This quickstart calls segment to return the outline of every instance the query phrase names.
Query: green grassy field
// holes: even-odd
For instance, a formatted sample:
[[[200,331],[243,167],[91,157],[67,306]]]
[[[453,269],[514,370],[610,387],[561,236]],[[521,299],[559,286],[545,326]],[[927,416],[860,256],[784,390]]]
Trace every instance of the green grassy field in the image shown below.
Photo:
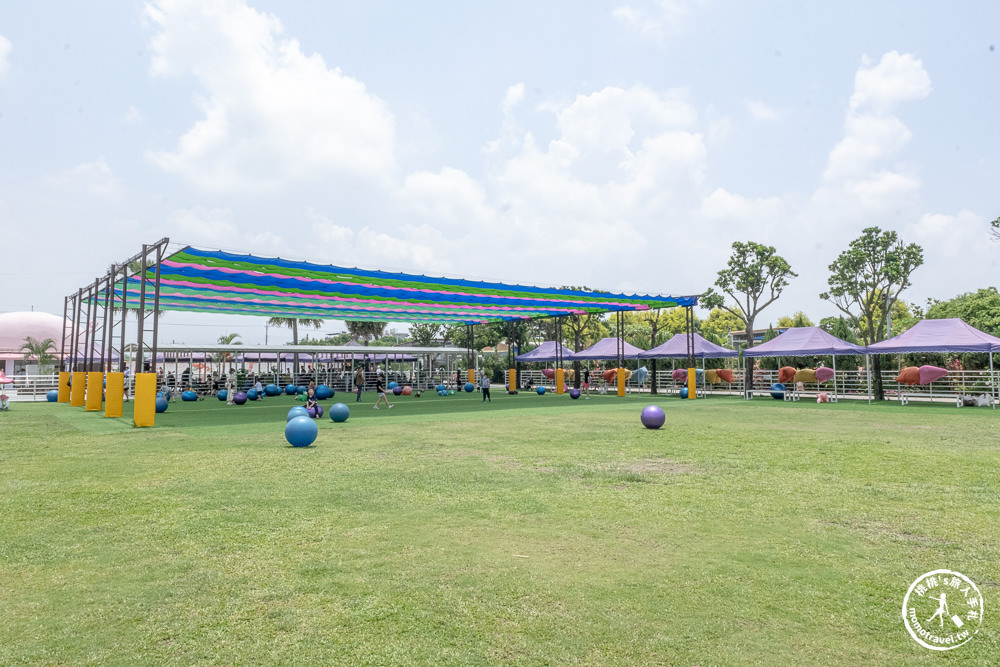
[[[396,397],[396,409],[373,411],[371,393],[343,425],[324,418],[314,447],[290,448],[282,437],[288,397],[235,408],[217,402],[173,403],[150,430],[57,404],[16,404],[0,417],[0,664],[683,664],[996,664],[1000,651],[997,618],[1000,600],[1000,412],[928,405],[788,404],[769,400],[655,398],[668,414],[661,431],[642,429],[638,412],[652,397],[506,396],[497,391],[492,405],[482,405],[476,395]],[[971,643],[941,654],[922,648],[908,636],[901,618],[902,597],[917,576],[938,568],[958,570],[977,583],[985,599],[985,624]]]

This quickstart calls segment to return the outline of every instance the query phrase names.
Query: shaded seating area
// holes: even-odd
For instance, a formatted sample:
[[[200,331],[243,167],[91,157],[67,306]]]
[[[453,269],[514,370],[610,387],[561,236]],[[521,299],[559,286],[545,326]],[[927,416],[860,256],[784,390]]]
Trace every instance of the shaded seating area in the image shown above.
[[[798,327],[789,329],[767,342],[744,351],[744,358],[749,359],[764,357],[792,357],[831,356],[833,360],[833,368],[826,372],[823,368],[813,369],[795,369],[789,366],[779,369],[779,384],[784,385],[782,378],[789,378],[789,371],[793,371],[790,377],[791,388],[776,385],[766,391],[771,395],[782,394],[784,400],[800,400],[802,391],[797,388],[799,382],[816,384],[816,392],[820,395],[819,385],[826,381],[833,380],[833,393],[826,396],[829,402],[838,402],[838,392],[836,374],[836,356],[841,355],[865,355],[865,348],[842,340],[817,327]],[[745,393],[745,399],[753,398],[754,388],[748,388]]]
[[[995,409],[999,397],[994,366],[993,353],[1000,350],[1000,339],[977,329],[957,317],[934,320],[921,320],[908,330],[892,338],[868,346],[867,352],[871,354],[950,353],[984,353],[989,355],[989,385],[984,392],[968,394],[964,391],[954,392],[957,406],[965,405],[964,397],[974,398],[980,394],[985,404],[989,404]],[[921,383],[920,368],[917,372],[918,383],[907,382],[913,378],[912,371],[906,375],[901,372],[897,379],[900,385],[899,395],[902,403],[907,404],[910,398],[901,387],[932,383],[943,375]],[[924,378],[930,378],[930,371],[924,371]]]
[[[693,342],[693,357],[702,362],[702,369],[697,369],[696,382],[704,387],[724,382],[731,385],[736,379],[731,369],[704,369],[704,359],[721,358],[733,358],[738,357],[738,352],[712,343],[699,334],[693,333],[689,342],[689,334],[676,334],[664,343],[638,355],[640,359],[688,359],[691,345]],[[687,369],[678,368],[671,371],[671,378],[674,383],[683,385],[687,379]]]

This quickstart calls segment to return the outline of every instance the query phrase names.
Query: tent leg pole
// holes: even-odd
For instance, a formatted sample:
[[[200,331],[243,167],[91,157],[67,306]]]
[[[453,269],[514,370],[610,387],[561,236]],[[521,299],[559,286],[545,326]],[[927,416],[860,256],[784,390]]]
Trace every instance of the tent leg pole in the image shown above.
[[[868,404],[871,405],[872,397],[871,376],[870,355],[866,355],[866,374],[867,384]]]
[[[992,399],[992,409],[995,410],[997,401],[1000,397],[1000,392],[997,391],[996,380],[994,374],[993,354],[991,350],[989,355],[990,363],[991,391],[991,396],[997,395]]]

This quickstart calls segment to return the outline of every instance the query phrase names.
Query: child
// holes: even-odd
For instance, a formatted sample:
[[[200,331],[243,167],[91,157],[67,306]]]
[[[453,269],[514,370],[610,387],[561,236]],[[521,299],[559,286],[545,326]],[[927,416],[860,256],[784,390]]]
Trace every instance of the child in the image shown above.
[[[256,392],[256,400],[262,401],[264,391],[262,383],[258,375],[255,383],[254,388]]]
[[[482,402],[491,402],[490,387],[490,380],[488,375],[484,372],[482,376],[480,384],[483,398],[482,397]]]
[[[318,405],[318,401],[316,397],[313,388],[310,387],[307,391],[307,396],[305,406],[308,412],[310,410],[314,411],[309,414],[314,417],[316,417],[318,413],[316,409]]]
[[[4,393],[0,393],[0,411],[9,411],[9,397]]]
[[[374,405],[374,409],[379,409],[379,403],[384,401],[387,407],[391,409],[393,405],[389,403],[385,393],[385,389],[381,377],[376,377],[376,390],[378,397]]]

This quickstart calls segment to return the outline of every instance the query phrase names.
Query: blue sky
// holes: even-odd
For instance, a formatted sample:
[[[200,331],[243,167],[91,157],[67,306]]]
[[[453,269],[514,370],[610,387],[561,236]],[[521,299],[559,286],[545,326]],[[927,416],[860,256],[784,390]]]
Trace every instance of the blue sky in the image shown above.
[[[781,299],[761,314],[765,322],[801,309],[816,320],[835,311],[817,297],[826,288],[827,266],[865,226],[878,225],[924,247],[925,259],[904,299],[946,298],[997,283],[1000,245],[989,241],[988,222],[999,215],[1000,4],[989,2],[784,2],[660,1],[452,3],[150,0],[0,4],[0,226],[4,284],[0,312],[33,308],[61,314],[63,297],[147,243],[166,236],[179,243],[365,267],[545,285],[580,284],[602,289],[675,294],[700,293],[714,281],[736,239],[773,244],[799,274]],[[261,322],[172,314],[166,336],[179,342],[211,342],[224,331],[239,331],[248,343],[264,339]]]

